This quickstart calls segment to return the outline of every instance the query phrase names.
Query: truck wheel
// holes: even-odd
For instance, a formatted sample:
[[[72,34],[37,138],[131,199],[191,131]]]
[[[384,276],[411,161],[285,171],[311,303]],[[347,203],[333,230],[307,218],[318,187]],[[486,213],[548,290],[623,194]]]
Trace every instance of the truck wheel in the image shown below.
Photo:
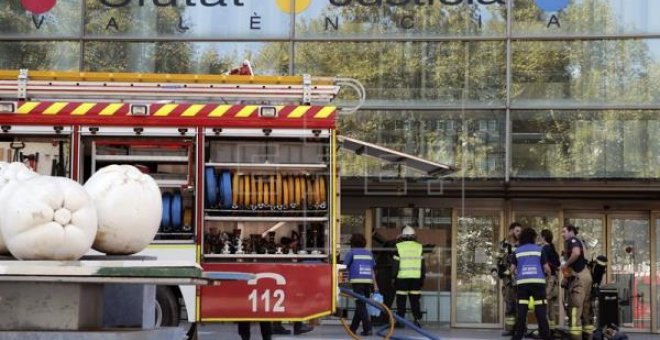
[[[176,327],[179,323],[179,316],[180,310],[178,300],[171,288],[164,286],[158,286],[156,292],[156,312],[155,323],[156,327]]]

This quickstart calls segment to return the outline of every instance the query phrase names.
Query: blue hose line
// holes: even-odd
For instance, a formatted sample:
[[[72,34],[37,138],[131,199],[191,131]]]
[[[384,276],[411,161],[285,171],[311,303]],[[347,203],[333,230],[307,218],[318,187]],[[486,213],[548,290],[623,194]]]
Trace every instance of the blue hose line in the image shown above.
[[[217,187],[214,167],[206,167],[205,170],[206,196],[206,200],[207,208],[215,207],[217,203]]]
[[[217,185],[217,189],[218,199],[217,203],[218,207],[222,209],[224,197],[223,192],[222,173],[219,173],[216,179]]]
[[[174,194],[172,198],[171,208],[171,212],[172,226],[175,231],[180,231],[182,228],[182,216],[183,212],[182,199],[181,192],[177,190]]]
[[[231,185],[232,187],[231,175],[230,171],[226,170],[221,171],[219,182],[220,182],[220,204],[223,209],[232,209],[232,190]]]
[[[161,228],[161,232],[162,232],[171,227],[171,203],[172,197],[170,193],[169,192],[165,192],[162,196],[162,211]]]
[[[430,333],[425,330],[418,327],[411,322],[405,319],[400,317],[394,313],[391,313],[395,320],[403,324],[418,333],[422,335],[431,340],[442,340],[439,337]],[[340,291],[343,293],[360,300],[370,305],[378,308],[384,312],[381,306],[372,300],[354,292],[348,288],[340,287]],[[412,340],[411,338],[403,337],[398,337],[392,336],[391,339],[398,340]],[[380,336],[386,335],[380,333],[383,331],[389,328],[387,326],[376,333]]]

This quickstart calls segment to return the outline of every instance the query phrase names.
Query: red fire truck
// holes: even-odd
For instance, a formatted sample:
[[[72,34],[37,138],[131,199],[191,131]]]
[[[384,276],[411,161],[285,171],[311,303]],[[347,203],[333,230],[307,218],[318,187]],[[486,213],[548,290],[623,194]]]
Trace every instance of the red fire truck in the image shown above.
[[[24,161],[40,174],[66,176],[83,183],[98,169],[109,164],[131,164],[152,175],[162,189],[163,215],[161,227],[153,244],[139,255],[149,255],[164,259],[195,260],[207,271],[246,272],[256,274],[256,279],[246,282],[228,282],[219,287],[192,288],[160,285],[157,290],[157,322],[161,325],[175,325],[184,314],[190,322],[253,320],[306,320],[331,314],[335,309],[337,290],[336,260],[338,256],[339,188],[337,154],[340,141],[346,148],[405,164],[435,175],[451,171],[450,167],[337,135],[335,121],[340,109],[330,104],[337,96],[342,86],[355,89],[358,106],[364,101],[364,88],[354,80],[303,76],[189,75],[106,73],[30,72],[22,71],[0,71],[0,161]],[[358,108],[341,108],[344,113]]]

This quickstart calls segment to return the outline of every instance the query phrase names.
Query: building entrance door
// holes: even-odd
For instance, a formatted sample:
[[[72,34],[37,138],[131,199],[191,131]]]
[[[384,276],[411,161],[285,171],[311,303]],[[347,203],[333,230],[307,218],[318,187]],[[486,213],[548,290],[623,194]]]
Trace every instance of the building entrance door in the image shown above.
[[[650,291],[651,283],[650,273],[651,269],[651,251],[650,244],[651,236],[649,215],[642,213],[619,213],[597,214],[567,212],[565,216],[565,222],[572,224],[579,228],[578,237],[582,239],[587,247],[587,256],[589,261],[602,254],[608,257],[608,274],[603,283],[614,284],[618,288],[620,304],[620,321],[624,327],[637,330],[650,331],[651,325],[651,295]]]
[[[500,230],[502,222],[502,217],[500,211],[476,211],[463,214],[455,212],[454,218],[457,223],[454,229],[453,239],[455,244],[453,258],[455,262],[452,273],[453,277],[452,294],[455,298],[453,300],[452,327],[496,327],[500,325],[500,293],[501,289],[499,281],[491,275],[491,271],[496,265],[495,256],[500,238]]]

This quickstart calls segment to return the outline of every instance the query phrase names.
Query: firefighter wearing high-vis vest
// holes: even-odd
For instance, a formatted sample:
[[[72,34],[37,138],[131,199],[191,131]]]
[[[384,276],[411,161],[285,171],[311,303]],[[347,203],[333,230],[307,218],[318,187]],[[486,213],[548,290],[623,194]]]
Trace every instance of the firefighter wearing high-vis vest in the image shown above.
[[[528,308],[532,304],[539,327],[539,334],[542,339],[547,340],[551,339],[548,325],[546,301],[546,283],[545,276],[551,271],[541,247],[535,244],[537,233],[531,228],[524,228],[520,234],[519,245],[515,251],[511,259],[511,270],[514,275],[517,293],[517,316],[514,334],[512,339],[517,340],[522,340],[526,329],[526,323]]]
[[[565,241],[564,257],[565,261],[560,268],[564,276],[565,282],[562,282],[562,286],[569,291],[567,315],[569,319],[568,330],[572,340],[584,339],[591,340],[594,328],[591,306],[591,299],[592,277],[588,267],[583,242],[576,237],[578,232],[577,228],[572,225],[567,225],[562,228],[562,235]]]
[[[421,291],[425,277],[425,267],[423,257],[423,248],[421,244],[417,242],[414,228],[410,226],[405,226],[397,241],[396,247],[395,264],[395,285],[396,295],[397,315],[404,318],[406,310],[406,300],[409,299],[415,324],[420,328],[422,315],[420,303]]]
[[[497,264],[498,262],[497,275],[502,283],[502,293],[505,306],[505,329],[501,336],[512,336],[516,319],[516,294],[515,285],[510,270],[511,258],[516,249],[522,228],[521,223],[514,222],[509,225],[507,238],[503,240],[499,243],[499,247],[497,255]]]

